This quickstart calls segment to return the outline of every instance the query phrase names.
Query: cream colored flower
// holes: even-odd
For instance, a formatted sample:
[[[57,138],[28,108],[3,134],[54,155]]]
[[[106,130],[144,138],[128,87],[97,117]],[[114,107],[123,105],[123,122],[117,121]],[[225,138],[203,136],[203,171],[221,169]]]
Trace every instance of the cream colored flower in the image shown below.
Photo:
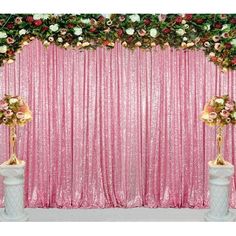
[[[83,45],[81,46],[86,47],[90,45],[90,43],[89,42],[85,42],[81,44]]]
[[[7,38],[7,34],[5,32],[1,31],[0,32],[0,38]]]
[[[211,27],[211,25],[209,24],[205,24],[203,28],[205,29],[203,30],[209,31]]]
[[[1,46],[0,47],[0,53],[6,53],[7,49],[7,46],[5,45]]]
[[[224,103],[224,99],[220,98],[216,98],[218,99],[215,99],[215,102],[220,104],[223,105]]]
[[[184,24],[183,27],[184,29],[188,29],[189,27],[189,25],[188,24]]]
[[[154,38],[157,36],[157,30],[153,28],[150,30],[150,36]]]
[[[17,101],[18,103],[18,99],[16,98],[11,98],[10,100],[9,98],[9,103],[12,104],[16,103]]]
[[[177,29],[179,30],[176,30],[176,33],[181,36],[185,34],[186,33],[185,30],[181,29]]]
[[[81,19],[81,22],[85,24],[90,24],[90,19]]]
[[[135,46],[140,47],[142,45],[140,41],[139,41],[135,43]]]
[[[83,30],[82,32],[82,28],[78,27],[75,27],[74,30],[74,34],[78,36],[82,34]]]
[[[232,39],[230,43],[235,47],[236,45],[236,38]]]
[[[49,14],[34,14],[33,17],[34,20],[44,19],[45,20],[49,18]]]
[[[128,28],[127,30],[126,28],[126,33],[129,35],[133,35],[134,33],[134,29],[132,28]]]
[[[59,27],[58,24],[53,24],[55,25],[50,25],[49,29],[54,32],[58,31]]]
[[[139,22],[140,20],[140,16],[137,14],[132,14],[134,15],[130,15],[129,18],[130,18],[132,22]]]
[[[58,37],[57,41],[61,43],[63,42],[63,38],[59,37]]]
[[[230,115],[235,119],[236,119],[236,112],[234,112]]]
[[[187,37],[183,37],[183,41],[188,41],[188,38]]]
[[[193,42],[189,42],[188,44],[187,42],[187,47],[191,47],[195,45],[194,44]]]
[[[221,27],[222,32],[224,30],[230,30],[230,25],[228,24],[224,24],[222,28]]]
[[[24,35],[28,32],[24,29],[21,29],[19,32],[19,35]]]

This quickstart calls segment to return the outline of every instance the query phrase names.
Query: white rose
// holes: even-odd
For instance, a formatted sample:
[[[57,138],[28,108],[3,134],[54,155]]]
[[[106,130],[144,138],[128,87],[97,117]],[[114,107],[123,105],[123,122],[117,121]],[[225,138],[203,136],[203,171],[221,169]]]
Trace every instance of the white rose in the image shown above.
[[[78,37],[78,40],[81,41],[83,40],[83,37],[79,36],[81,37]]]
[[[61,43],[62,41],[63,43],[63,39],[60,37],[56,40]]]
[[[75,27],[74,30],[74,34],[78,36],[82,34],[82,28],[79,27]]]
[[[55,25],[50,25],[50,27],[49,27],[51,31],[55,32],[58,31],[59,27],[58,24],[53,24]]]
[[[39,20],[41,18],[41,14],[34,14],[33,17],[34,20]]]
[[[231,40],[231,43],[235,48],[236,44],[236,38],[235,38]]]
[[[230,25],[228,24],[224,24],[222,28],[221,29],[222,31],[228,29],[226,30],[230,29]]]
[[[133,35],[134,33],[134,29],[132,28],[128,28],[127,30],[126,28],[126,33],[129,35]]]
[[[190,28],[189,27],[189,25],[187,24],[185,24],[182,26],[186,29]]]
[[[204,30],[209,31],[211,27],[211,25],[209,24],[205,24],[204,26]]]
[[[188,38],[187,37],[183,37],[183,41],[188,41]]]
[[[45,19],[43,20],[48,19],[49,15],[47,14],[34,14],[33,17],[34,20]]]
[[[185,30],[181,29],[177,29],[179,30],[176,30],[176,33],[181,36],[185,34],[186,33]]]
[[[216,101],[215,102],[223,105],[224,103],[224,99],[218,98],[214,100]]]
[[[7,49],[7,46],[5,45],[1,46],[0,47],[0,53],[6,53]]]
[[[81,19],[81,22],[85,24],[90,24],[90,20],[88,19]]]
[[[139,22],[140,20],[140,16],[137,14],[132,14],[134,15],[130,15],[129,18],[130,18],[132,22],[137,22],[135,21]]]
[[[1,31],[0,34],[0,38],[7,38],[7,34],[5,32]]]
[[[18,103],[18,99],[16,98],[11,98],[10,100],[9,98],[9,103],[12,104],[16,103],[17,101]]]
[[[111,15],[112,14],[102,14],[104,17],[109,19]]]
[[[19,35],[22,35],[26,34],[27,31],[25,29],[21,29],[19,32]]]
[[[150,30],[150,36],[154,38],[157,36],[157,30],[153,28],[153,29]]]

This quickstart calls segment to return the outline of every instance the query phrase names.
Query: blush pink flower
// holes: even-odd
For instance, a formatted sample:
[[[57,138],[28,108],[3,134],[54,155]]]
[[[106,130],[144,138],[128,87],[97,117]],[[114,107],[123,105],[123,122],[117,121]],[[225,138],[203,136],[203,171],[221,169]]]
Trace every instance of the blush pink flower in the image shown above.
[[[18,119],[23,119],[25,116],[23,112],[18,112],[17,111],[16,116]]]
[[[220,113],[221,116],[225,118],[227,118],[228,117],[230,113],[226,110],[222,110]]]
[[[8,103],[3,100],[0,100],[0,109],[3,110],[4,110],[8,108]]]
[[[215,112],[210,112],[209,117],[209,118],[213,119],[217,118],[217,113]]]
[[[225,110],[227,110],[232,111],[234,107],[234,103],[230,101],[229,101],[227,102],[226,102],[225,106]]]
[[[10,110],[6,110],[4,113],[5,116],[7,117],[11,117],[13,114],[12,110],[8,109]]]

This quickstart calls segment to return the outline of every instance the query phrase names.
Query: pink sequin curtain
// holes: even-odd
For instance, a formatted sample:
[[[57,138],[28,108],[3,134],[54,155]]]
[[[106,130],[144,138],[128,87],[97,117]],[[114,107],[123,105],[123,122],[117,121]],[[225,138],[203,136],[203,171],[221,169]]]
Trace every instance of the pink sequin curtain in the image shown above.
[[[100,48],[95,51],[64,50],[53,46],[45,49],[37,39],[27,47],[18,55],[15,63],[0,68],[0,95],[9,94],[19,94],[27,100],[33,112],[34,120],[25,127],[18,129],[18,156],[27,162],[25,178],[25,202],[27,207],[83,207],[87,208],[122,207],[190,207],[203,208],[208,205],[208,185],[207,162],[215,157],[215,129],[203,125],[199,119],[199,115],[207,99],[214,95],[228,94],[236,100],[236,72],[222,74],[216,66],[209,62],[201,51],[179,51],[168,49],[163,51],[159,49],[148,51],[137,50],[133,52],[118,45],[112,50]],[[227,127],[225,133],[224,157],[235,165],[235,128]],[[0,162],[8,158],[8,128],[0,126]],[[231,207],[236,207],[235,178],[232,183]],[[1,178],[0,193],[1,206],[3,197],[3,187]]]

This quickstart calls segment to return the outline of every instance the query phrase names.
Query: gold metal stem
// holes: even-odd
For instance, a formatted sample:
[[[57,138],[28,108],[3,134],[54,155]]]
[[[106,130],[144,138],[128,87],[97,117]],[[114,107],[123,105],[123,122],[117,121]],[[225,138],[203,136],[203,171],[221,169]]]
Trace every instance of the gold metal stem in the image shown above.
[[[222,153],[223,136],[223,129],[220,125],[217,129],[217,137],[216,135],[217,143],[217,156],[214,162],[214,164],[219,165],[225,165],[225,163]]]
[[[17,159],[16,152],[16,127],[17,126],[14,125],[10,126],[10,159],[6,162],[10,165],[15,165],[20,164],[20,160]]]

